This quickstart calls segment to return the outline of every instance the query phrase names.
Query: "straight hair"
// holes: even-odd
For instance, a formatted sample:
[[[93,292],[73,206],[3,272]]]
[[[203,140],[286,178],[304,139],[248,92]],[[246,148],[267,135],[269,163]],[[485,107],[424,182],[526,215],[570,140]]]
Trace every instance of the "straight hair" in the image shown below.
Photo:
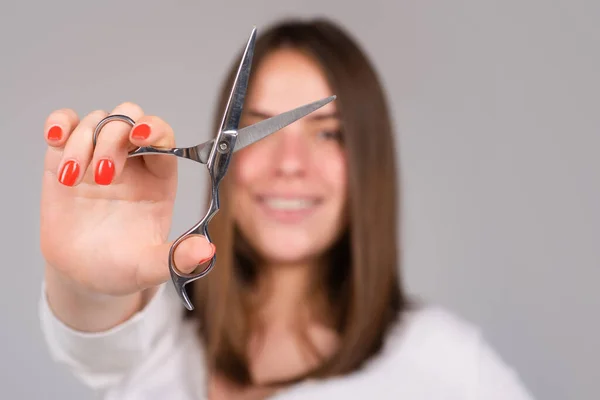
[[[393,129],[384,93],[375,70],[357,43],[338,24],[323,18],[309,20],[285,19],[257,35],[252,69],[256,70],[270,53],[282,48],[291,48],[305,53],[319,64],[334,93],[341,123],[344,150],[346,154],[348,175],[348,223],[345,231],[326,256],[326,267],[318,278],[320,287],[324,289],[327,305],[326,323],[337,333],[339,339],[337,351],[306,374],[272,385],[285,385],[307,379],[316,379],[344,375],[356,370],[379,351],[391,326],[396,323],[408,304],[403,290],[400,273],[397,225],[398,196]],[[193,283],[190,295],[197,307],[189,315],[198,321],[199,331],[209,369],[242,386],[253,385],[247,355],[250,334],[257,326],[254,320],[256,311],[252,296],[260,269],[249,246],[236,227],[231,211],[231,184],[226,176],[221,185],[221,209],[211,222],[209,234],[217,249],[216,267],[206,277]],[[238,65],[239,60],[232,65],[222,88],[214,119],[214,131],[217,132]],[[252,89],[252,73],[248,91]]]

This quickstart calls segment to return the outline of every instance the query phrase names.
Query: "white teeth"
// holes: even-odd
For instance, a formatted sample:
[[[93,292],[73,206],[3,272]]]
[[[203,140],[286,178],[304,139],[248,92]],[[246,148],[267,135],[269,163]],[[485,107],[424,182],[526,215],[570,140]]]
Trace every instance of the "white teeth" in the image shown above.
[[[265,203],[270,207],[274,209],[285,210],[296,210],[305,209],[310,207],[314,205],[314,200],[296,198],[296,199],[270,198],[266,198]]]

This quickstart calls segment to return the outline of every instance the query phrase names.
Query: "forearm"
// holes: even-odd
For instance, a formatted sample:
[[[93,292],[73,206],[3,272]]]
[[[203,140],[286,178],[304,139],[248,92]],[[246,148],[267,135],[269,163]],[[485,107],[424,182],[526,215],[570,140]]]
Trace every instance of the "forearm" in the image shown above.
[[[152,290],[151,296],[142,293],[124,298],[117,298],[97,296],[93,297],[86,293],[78,285],[68,284],[68,279],[60,279],[55,270],[49,269],[43,282],[39,307],[40,324],[44,339],[52,359],[59,364],[66,366],[76,378],[98,393],[111,393],[112,398],[122,398],[120,391],[129,389],[120,385],[139,370],[152,371],[160,370],[163,366],[161,362],[175,350],[171,347],[179,342],[173,338],[183,334],[181,327],[183,311],[174,292],[170,294],[168,285],[161,285]]]
[[[76,331],[85,332],[100,332],[108,330],[126,321],[143,307],[151,293],[140,292],[125,296],[95,296],[84,292],[62,277],[51,267],[46,266],[45,274],[46,292],[48,304],[55,316],[65,324]]]

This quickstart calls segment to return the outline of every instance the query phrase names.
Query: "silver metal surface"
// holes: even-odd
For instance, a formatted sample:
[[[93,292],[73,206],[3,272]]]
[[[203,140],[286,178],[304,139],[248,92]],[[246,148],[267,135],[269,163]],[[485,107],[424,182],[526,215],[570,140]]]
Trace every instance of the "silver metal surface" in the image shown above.
[[[185,307],[190,311],[194,308],[186,292],[186,285],[207,275],[215,265],[216,259],[216,253],[201,272],[187,273],[180,272],[175,263],[174,254],[178,246],[186,239],[193,235],[203,235],[210,242],[208,227],[211,220],[220,209],[219,186],[226,173],[232,156],[235,152],[256,142],[276,132],[334,100],[337,96],[331,96],[297,108],[238,130],[247,89],[256,39],[256,28],[253,28],[240,62],[218,134],[215,138],[192,147],[172,148],[158,148],[150,146],[139,147],[130,152],[129,157],[152,155],[170,155],[206,164],[211,180],[211,199],[209,208],[204,217],[191,228],[175,240],[170,249],[168,263],[172,281]],[[110,115],[98,123],[93,134],[93,144],[95,148],[101,130],[108,123],[112,121],[122,121],[133,127],[136,122],[126,115]]]
[[[188,274],[182,272],[176,267],[174,256],[175,251],[180,244],[186,239],[192,235],[204,235],[208,241],[211,242],[208,230],[208,226],[213,216],[218,212],[220,207],[219,186],[227,171],[236,139],[238,133],[234,130],[229,131],[221,131],[219,144],[223,145],[224,151],[218,146],[213,146],[213,151],[207,164],[211,180],[211,198],[208,211],[202,219],[189,230],[180,236],[172,245],[169,254],[169,267],[172,280],[183,303],[188,310],[194,310],[185,288],[187,284],[201,278],[210,272],[216,263],[216,252],[209,261],[208,266],[204,268],[201,272]]]
[[[268,136],[273,133],[278,131],[298,120],[322,107],[332,101],[336,99],[335,95],[308,104],[264,120],[257,123],[238,130],[238,137],[235,144],[234,153]],[[204,147],[199,149],[198,156],[199,162],[206,163],[212,146],[214,142],[214,138],[200,145]]]
[[[128,153],[129,157],[149,155],[171,155],[205,164],[208,160],[208,156],[210,152],[214,139],[195,146],[178,148],[158,148],[151,146],[146,146],[138,147]],[[93,146],[95,147],[101,130],[106,124],[112,121],[119,121],[124,122],[133,127],[136,122],[126,115],[114,114],[106,117],[99,122],[94,130],[93,139]]]
[[[220,132],[231,130],[237,130],[239,125],[243,109],[244,100],[246,95],[256,39],[256,28],[254,27],[252,31],[241,60],[225,110],[220,128]],[[217,140],[220,138],[217,135]]]

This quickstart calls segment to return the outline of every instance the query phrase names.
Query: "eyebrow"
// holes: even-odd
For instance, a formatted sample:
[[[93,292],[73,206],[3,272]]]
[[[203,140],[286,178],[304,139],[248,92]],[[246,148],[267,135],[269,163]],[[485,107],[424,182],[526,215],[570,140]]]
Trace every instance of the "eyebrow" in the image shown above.
[[[304,117],[313,120],[318,120],[316,121],[331,119],[338,119],[340,118],[339,114],[336,110],[335,112],[325,113],[311,113]],[[251,109],[245,112],[246,116],[259,118],[266,119],[273,117],[273,115],[263,112],[256,110]]]

